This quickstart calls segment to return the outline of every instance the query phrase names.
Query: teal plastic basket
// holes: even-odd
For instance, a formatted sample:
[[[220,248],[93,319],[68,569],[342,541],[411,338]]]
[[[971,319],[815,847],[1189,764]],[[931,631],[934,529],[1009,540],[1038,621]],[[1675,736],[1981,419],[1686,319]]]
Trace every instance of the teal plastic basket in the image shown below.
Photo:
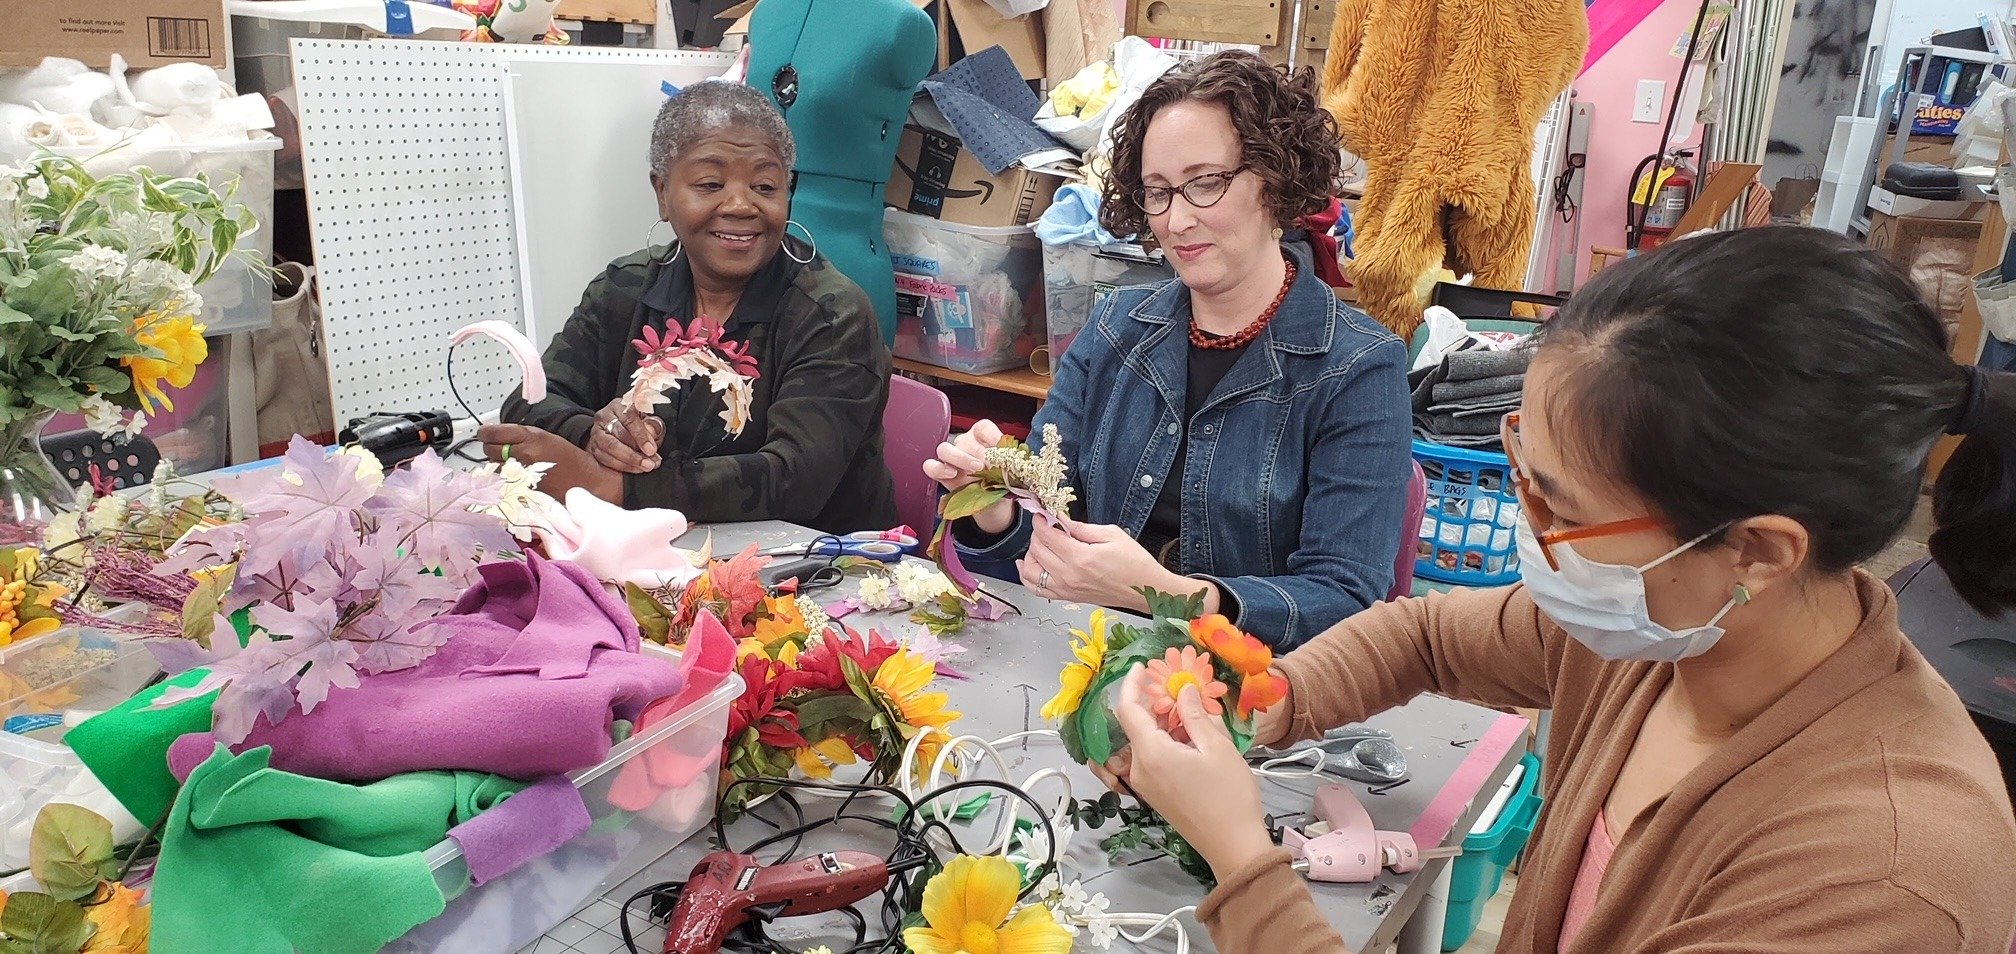
[[[1464,945],[1480,922],[1485,903],[1499,891],[1505,872],[1527,844],[1544,801],[1539,788],[1541,759],[1530,752],[1519,761],[1526,771],[1511,797],[1505,802],[1496,821],[1485,832],[1469,834],[1462,844],[1463,853],[1452,862],[1449,899],[1441,946],[1444,952],[1454,952]]]
[[[1501,453],[1450,447],[1416,439],[1412,444],[1412,455],[1424,470],[1427,492],[1416,563],[1416,577],[1447,584],[1478,587],[1501,586],[1519,581],[1516,529],[1521,510],[1509,478],[1508,459]]]

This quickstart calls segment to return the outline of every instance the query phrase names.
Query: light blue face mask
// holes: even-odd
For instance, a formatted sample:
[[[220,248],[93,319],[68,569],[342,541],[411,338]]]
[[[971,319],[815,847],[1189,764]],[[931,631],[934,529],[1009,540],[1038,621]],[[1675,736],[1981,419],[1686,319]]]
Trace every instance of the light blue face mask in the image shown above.
[[[1529,525],[1522,520],[1517,527],[1521,577],[1538,608],[1572,637],[1602,658],[1618,661],[1676,662],[1708,652],[1726,632],[1717,624],[1736,606],[1750,601],[1748,591],[1738,584],[1730,600],[1706,624],[1675,631],[1650,619],[1643,573],[1667,562],[1713,536],[1719,529],[1691,540],[1640,568],[1591,562],[1567,545],[1556,546],[1552,552],[1559,569],[1552,567]]]

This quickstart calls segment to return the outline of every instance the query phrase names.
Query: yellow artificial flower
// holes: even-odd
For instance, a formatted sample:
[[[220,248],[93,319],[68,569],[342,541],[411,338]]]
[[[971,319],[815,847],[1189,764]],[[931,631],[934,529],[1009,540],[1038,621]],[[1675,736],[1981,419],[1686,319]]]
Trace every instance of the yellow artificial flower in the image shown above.
[[[765,597],[765,615],[755,623],[753,634],[742,641],[742,646],[754,641],[762,655],[791,664],[808,641],[809,635],[803,612],[795,598],[788,597]]]
[[[793,754],[800,772],[814,779],[831,779],[833,767],[855,764],[858,760],[857,755],[844,739],[834,736],[817,741],[808,747],[797,749]]]
[[[34,580],[39,571],[39,553],[30,546],[0,552],[0,599],[0,647],[49,633],[61,628],[61,620],[54,608],[54,601],[67,593],[67,588],[55,583],[38,583]]]
[[[86,918],[96,929],[87,944],[81,949],[80,954],[147,954],[151,929],[151,909],[141,902],[140,893],[115,882],[109,884],[110,896],[103,901],[85,908]]]
[[[962,855],[953,858],[925,887],[921,911],[928,925],[906,929],[903,939],[912,954],[1068,954],[1072,945],[1072,935],[1040,905],[1030,905],[1010,918],[1021,885],[1019,872],[1012,863],[998,856],[977,857]]]
[[[788,666],[794,666],[801,651],[800,646],[794,642],[785,642],[774,646],[765,644],[757,637],[745,637],[737,643],[737,659],[754,656],[777,660]]]
[[[1048,721],[1056,722],[1068,716],[1081,706],[1088,688],[1102,666],[1108,646],[1107,636],[1109,622],[1103,609],[1093,611],[1087,631],[1071,630],[1074,661],[1066,665],[1059,674],[1060,690],[1041,710],[1041,716]]]
[[[145,355],[125,358],[121,362],[131,376],[143,410],[149,414],[157,413],[155,404],[169,411],[174,411],[174,404],[161,385],[164,381],[172,388],[187,388],[192,382],[198,365],[207,358],[207,343],[203,336],[205,325],[196,323],[191,315],[165,315],[159,312],[153,312],[136,319],[134,333],[137,343],[160,352],[158,357]]]
[[[950,698],[945,692],[925,692],[935,676],[935,664],[906,649],[898,651],[877,668],[871,680],[871,687],[884,698],[909,728],[903,733],[906,739],[935,728],[919,746],[914,768],[920,775],[926,773],[949,734],[942,731],[962,714],[945,708]]]

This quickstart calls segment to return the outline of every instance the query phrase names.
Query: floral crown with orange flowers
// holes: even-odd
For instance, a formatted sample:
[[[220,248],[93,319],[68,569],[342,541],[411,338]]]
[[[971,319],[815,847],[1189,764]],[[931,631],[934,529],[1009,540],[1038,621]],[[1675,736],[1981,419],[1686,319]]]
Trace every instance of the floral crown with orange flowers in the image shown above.
[[[1285,699],[1287,683],[1271,670],[1273,655],[1271,647],[1239,629],[1221,614],[1202,614],[1202,595],[1178,596],[1141,588],[1151,616],[1143,625],[1109,621],[1104,611],[1095,612],[1087,631],[1073,631],[1073,660],[1059,673],[1060,690],[1043,709],[1043,716],[1057,723],[1063,744],[1074,761],[1104,763],[1125,740],[1107,700],[1108,692],[1138,666],[1146,666],[1150,677],[1148,689],[1157,716],[1175,733],[1182,729],[1174,701],[1185,685],[1198,688],[1208,713],[1221,715],[1234,742],[1243,753],[1253,744],[1253,716]]]

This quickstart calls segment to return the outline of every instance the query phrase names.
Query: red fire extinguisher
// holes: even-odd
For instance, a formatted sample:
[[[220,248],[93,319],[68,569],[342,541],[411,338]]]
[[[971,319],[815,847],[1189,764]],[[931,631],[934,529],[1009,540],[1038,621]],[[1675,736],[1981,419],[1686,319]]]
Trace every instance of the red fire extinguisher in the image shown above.
[[[1691,201],[1694,179],[1692,171],[1685,161],[1687,153],[1677,154],[1672,165],[1674,170],[1658,187],[1646,212],[1642,224],[1642,231],[1648,237],[1656,238],[1652,245],[1674,232],[1687,211]]]

